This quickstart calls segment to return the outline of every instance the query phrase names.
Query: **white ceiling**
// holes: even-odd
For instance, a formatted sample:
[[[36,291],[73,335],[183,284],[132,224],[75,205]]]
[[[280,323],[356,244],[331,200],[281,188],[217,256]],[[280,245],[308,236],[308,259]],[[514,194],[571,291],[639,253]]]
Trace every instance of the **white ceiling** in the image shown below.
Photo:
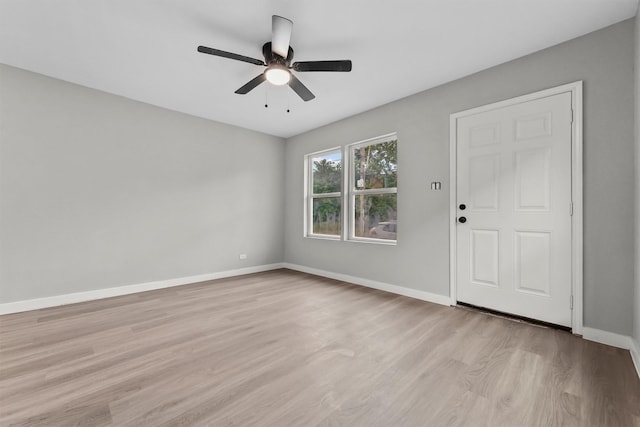
[[[158,106],[283,137],[289,137],[587,33],[634,16],[639,0],[325,0],[321,1],[277,0],[0,0],[0,62]],[[195,50],[199,44],[262,59],[261,46],[271,38],[271,17],[275,13],[294,21],[291,43],[298,61],[344,59],[353,60],[352,73],[297,73],[300,79],[317,97],[305,104],[287,87],[276,87],[264,83],[245,96],[233,94],[235,90],[263,71],[264,67],[199,53]]]

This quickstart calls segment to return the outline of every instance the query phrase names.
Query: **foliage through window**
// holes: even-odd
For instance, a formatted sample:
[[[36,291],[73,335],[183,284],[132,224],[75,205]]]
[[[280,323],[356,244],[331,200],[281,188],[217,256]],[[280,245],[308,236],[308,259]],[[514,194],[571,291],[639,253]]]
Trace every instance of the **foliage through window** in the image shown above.
[[[311,235],[340,236],[342,231],[342,154],[340,148],[307,156],[309,192],[308,203],[308,224],[307,234]]]
[[[350,145],[349,150],[350,166],[351,170],[349,184],[349,205],[350,226],[349,238],[354,239],[370,239],[397,240],[397,139],[395,135]]]

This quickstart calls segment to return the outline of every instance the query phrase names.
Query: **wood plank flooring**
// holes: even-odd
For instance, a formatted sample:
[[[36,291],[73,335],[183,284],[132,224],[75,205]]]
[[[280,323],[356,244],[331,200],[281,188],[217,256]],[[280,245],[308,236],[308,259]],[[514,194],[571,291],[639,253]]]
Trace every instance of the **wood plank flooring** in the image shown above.
[[[0,426],[10,426],[426,426],[640,426],[640,383],[628,352],[580,339],[565,332],[534,326],[460,308],[445,307],[358,286],[286,270],[268,272],[0,317]]]

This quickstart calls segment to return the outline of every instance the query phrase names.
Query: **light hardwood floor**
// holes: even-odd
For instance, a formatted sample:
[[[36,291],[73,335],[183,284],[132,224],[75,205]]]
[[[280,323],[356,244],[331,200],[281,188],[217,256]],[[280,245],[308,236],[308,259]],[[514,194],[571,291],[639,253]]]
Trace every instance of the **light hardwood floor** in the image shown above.
[[[165,426],[187,425],[240,426],[626,426],[640,425],[640,384],[628,352],[584,340],[561,331],[534,326],[463,309],[441,306],[358,286],[286,270],[275,271],[0,317],[0,425]]]

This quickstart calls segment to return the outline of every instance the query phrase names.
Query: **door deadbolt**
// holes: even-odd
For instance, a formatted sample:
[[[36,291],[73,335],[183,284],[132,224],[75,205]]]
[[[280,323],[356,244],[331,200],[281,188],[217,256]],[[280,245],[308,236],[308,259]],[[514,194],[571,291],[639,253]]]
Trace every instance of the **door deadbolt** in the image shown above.
[[[466,205],[464,204],[460,204],[459,207],[460,210],[464,210],[466,209]]]

